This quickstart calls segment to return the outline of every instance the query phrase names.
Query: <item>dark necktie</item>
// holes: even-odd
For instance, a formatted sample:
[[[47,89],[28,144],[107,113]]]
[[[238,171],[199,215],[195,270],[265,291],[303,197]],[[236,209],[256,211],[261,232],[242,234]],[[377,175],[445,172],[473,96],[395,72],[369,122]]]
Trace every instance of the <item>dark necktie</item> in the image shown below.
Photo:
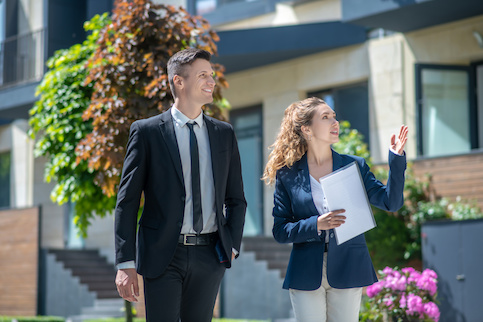
[[[189,129],[190,133],[190,145],[191,167],[192,196],[193,212],[193,228],[198,235],[203,229],[203,224],[201,202],[200,176],[199,163],[199,155],[197,139],[193,129],[194,123],[186,123]]]

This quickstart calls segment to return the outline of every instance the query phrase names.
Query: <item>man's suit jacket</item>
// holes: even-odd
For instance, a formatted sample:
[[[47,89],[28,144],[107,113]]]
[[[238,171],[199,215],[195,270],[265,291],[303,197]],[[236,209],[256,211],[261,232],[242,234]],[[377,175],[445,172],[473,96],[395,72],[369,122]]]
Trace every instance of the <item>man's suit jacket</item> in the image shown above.
[[[170,110],[157,116],[134,122],[131,127],[115,211],[115,232],[116,264],[135,259],[138,273],[151,279],[160,276],[169,264],[175,252],[183,222],[185,202],[185,189],[180,156],[176,139],[173,119]],[[246,205],[244,196],[239,153],[234,131],[230,124],[204,116],[210,143],[215,192],[216,221],[220,238],[216,248],[220,261],[225,263],[226,267],[230,267],[232,248],[240,250]],[[136,236],[137,216],[142,193],[144,193],[144,206],[137,235],[137,251],[136,248]]]
[[[318,234],[317,225],[317,219],[319,215],[312,198],[309,172],[306,155],[290,167],[284,167],[277,172],[273,213],[274,219],[273,234],[276,240],[281,243],[294,243],[283,287],[287,289],[310,290],[318,289],[321,285],[324,248],[326,233]],[[329,284],[335,288],[342,288],[361,287],[373,284],[377,279],[363,234],[356,237],[340,245],[337,245],[333,230],[329,230],[329,247],[327,261],[327,276]],[[406,166],[406,158],[390,152],[389,159],[390,172],[388,182],[384,185],[376,179],[363,158],[346,155],[341,155],[332,150],[334,171],[354,161],[358,163],[370,203],[377,207],[389,211],[395,211],[403,205],[404,173]]]

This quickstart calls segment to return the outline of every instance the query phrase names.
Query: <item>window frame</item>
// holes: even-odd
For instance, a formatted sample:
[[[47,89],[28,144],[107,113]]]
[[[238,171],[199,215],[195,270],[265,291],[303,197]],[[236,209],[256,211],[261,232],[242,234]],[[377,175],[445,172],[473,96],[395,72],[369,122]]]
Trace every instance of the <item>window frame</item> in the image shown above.
[[[424,70],[463,71],[467,73],[468,85],[467,95],[468,99],[469,131],[470,151],[478,148],[478,126],[476,93],[475,89],[476,83],[475,67],[464,65],[448,65],[438,64],[416,63],[415,66],[415,88],[416,110],[417,143],[417,158],[423,158],[444,157],[456,154],[449,154],[434,156],[429,156],[424,154],[423,134],[423,120],[422,116],[423,110],[423,103],[422,74]],[[467,154],[465,153],[456,153],[459,154]]]
[[[259,178],[263,175],[264,163],[264,123],[263,105],[262,103],[239,108],[229,110],[229,120],[232,125],[236,135],[236,128],[234,123],[234,119],[238,117],[243,117],[243,116],[252,114],[256,112],[260,117],[260,127],[258,132],[260,135],[260,140],[261,138],[259,153],[260,156],[257,161],[258,161],[261,167],[261,172]],[[263,236],[265,233],[265,215],[264,211],[265,207],[265,193],[264,184],[262,180],[258,180],[261,195],[260,198],[260,233],[256,236]],[[237,136],[237,141],[244,138],[244,136]]]

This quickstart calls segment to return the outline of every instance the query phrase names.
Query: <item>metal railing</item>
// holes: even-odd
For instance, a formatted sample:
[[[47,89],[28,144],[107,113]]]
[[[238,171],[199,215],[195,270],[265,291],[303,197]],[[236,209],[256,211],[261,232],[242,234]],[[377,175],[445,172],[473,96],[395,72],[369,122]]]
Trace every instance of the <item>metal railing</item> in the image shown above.
[[[41,29],[27,34],[18,35],[5,39],[0,45],[0,87],[9,86],[26,82],[39,80],[43,77],[45,63],[44,56],[45,42],[44,44],[45,29]]]

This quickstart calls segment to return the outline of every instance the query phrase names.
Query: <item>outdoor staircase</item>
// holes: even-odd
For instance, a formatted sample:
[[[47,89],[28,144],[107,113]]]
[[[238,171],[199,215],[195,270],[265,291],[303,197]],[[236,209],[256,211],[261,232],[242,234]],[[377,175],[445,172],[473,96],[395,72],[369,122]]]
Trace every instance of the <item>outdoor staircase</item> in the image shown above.
[[[85,284],[91,292],[96,294],[97,299],[120,299],[114,282],[116,273],[114,266],[107,262],[106,258],[101,256],[97,250],[83,250],[61,249],[50,249],[48,252],[56,257],[57,261],[62,263],[65,269],[71,270],[72,276],[78,277],[81,284]]]
[[[243,250],[247,252],[254,252],[256,260],[267,262],[268,268],[269,269],[279,270],[281,279],[285,277],[286,271],[290,257],[291,249],[292,249],[291,244],[281,244],[275,241],[273,237],[269,236],[257,236],[255,237],[243,237]]]

